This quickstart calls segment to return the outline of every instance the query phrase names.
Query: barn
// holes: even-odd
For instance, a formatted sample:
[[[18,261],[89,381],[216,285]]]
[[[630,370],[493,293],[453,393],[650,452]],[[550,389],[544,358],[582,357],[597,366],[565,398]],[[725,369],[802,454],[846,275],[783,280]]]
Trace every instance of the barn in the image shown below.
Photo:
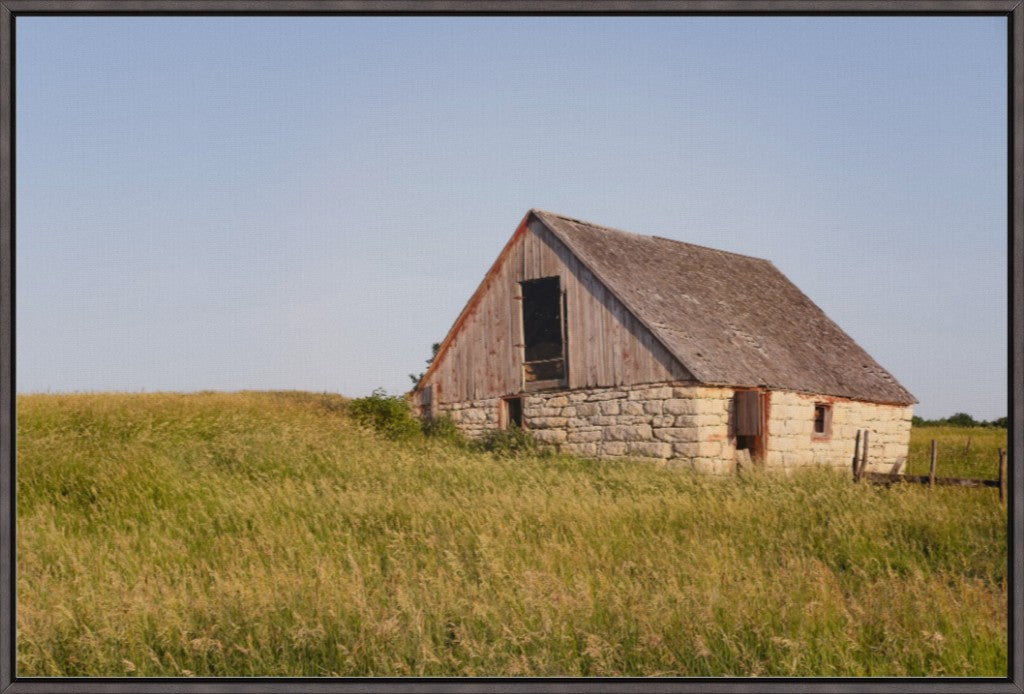
[[[431,365],[410,396],[415,412],[424,418],[447,414],[471,438],[490,429],[517,426],[529,429],[539,443],[582,456],[654,459],[712,474],[729,474],[748,461],[778,470],[812,466],[849,467],[858,431],[869,431],[868,469],[886,470],[906,459],[914,397],[769,261],[654,236],[637,235],[538,210],[529,210],[442,342]]]

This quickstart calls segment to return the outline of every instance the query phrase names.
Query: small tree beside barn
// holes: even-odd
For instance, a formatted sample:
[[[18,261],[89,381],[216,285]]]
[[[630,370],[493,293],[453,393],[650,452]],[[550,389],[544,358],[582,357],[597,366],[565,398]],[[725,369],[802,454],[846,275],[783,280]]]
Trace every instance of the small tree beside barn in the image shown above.
[[[540,443],[583,456],[653,458],[719,475],[733,472],[739,459],[770,467],[849,466],[857,430],[870,430],[869,460],[874,468],[886,469],[907,455],[914,397],[768,261],[662,238],[632,234],[537,210],[529,211],[453,325],[412,394],[414,409],[424,418],[447,412],[466,435],[477,436],[491,429],[517,425],[529,429]]]

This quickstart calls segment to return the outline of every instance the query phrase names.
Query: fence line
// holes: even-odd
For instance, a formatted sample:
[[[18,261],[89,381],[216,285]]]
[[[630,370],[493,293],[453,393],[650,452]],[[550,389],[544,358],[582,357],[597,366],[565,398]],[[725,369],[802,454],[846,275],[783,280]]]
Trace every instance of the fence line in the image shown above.
[[[889,473],[867,472],[869,430],[857,430],[852,465],[853,478],[855,482],[866,481],[876,484],[911,483],[926,484],[930,487],[939,486],[956,486],[968,488],[979,488],[998,487],[1000,502],[1005,502],[1007,494],[1007,460],[1006,451],[1002,448],[998,448],[998,475],[996,479],[959,478],[953,477],[938,477],[936,473],[938,458],[936,440],[932,438],[930,448],[930,465],[928,475],[909,475],[899,473],[903,461],[897,461]]]

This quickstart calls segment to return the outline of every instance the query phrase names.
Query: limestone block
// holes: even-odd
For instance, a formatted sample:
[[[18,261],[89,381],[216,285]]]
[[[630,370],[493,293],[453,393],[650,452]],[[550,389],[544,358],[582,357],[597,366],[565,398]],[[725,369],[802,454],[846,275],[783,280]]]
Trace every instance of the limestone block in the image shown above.
[[[605,427],[612,426],[618,423],[618,417],[610,415],[600,415],[589,418],[591,424]]]
[[[561,408],[560,415],[566,417],[575,417],[577,414],[577,409],[574,405]]]
[[[773,400],[778,396],[780,401],[785,404],[798,406],[802,403],[807,402],[808,398],[792,392],[786,391],[779,393],[773,393],[772,396]]]
[[[567,441],[571,443],[579,443],[594,442],[602,440],[603,436],[603,430],[595,428],[594,429],[580,430],[572,430],[567,433]]]
[[[528,425],[532,428],[562,428],[568,425],[568,419],[564,417],[540,417],[536,418],[527,418]]]
[[[561,415],[561,408],[545,407],[531,409],[526,411],[527,416],[542,417],[549,417]]]
[[[631,425],[650,424],[653,426],[650,415],[618,415],[615,419],[615,423],[625,425]]]
[[[774,450],[781,452],[791,451],[795,449],[795,444],[792,438],[784,436],[778,436],[774,437],[769,437],[769,446]]]
[[[679,427],[695,428],[697,426],[696,421],[696,415],[680,415],[675,418],[674,426]]]
[[[702,457],[714,457],[721,456],[723,452],[723,447],[721,442],[717,441],[699,441],[698,455]]]
[[[651,416],[650,422],[653,427],[673,427],[675,422],[675,416],[668,414],[670,415]]]
[[[465,422],[481,422],[486,421],[486,415],[484,411],[477,408],[463,410],[463,417]]]
[[[570,402],[577,403],[587,400],[587,393],[578,391],[575,391],[570,393],[566,396]]]
[[[703,413],[696,415],[695,424],[700,427],[714,426],[724,424],[724,418],[722,415],[716,414]]]
[[[602,392],[593,393],[588,396],[588,401],[595,402],[621,398],[625,398],[627,394],[622,391],[600,391]]]
[[[532,431],[533,436],[538,443],[547,444],[560,444],[566,442],[567,438],[567,432],[562,429],[548,429],[546,430],[536,430]]]
[[[641,389],[642,399],[647,400],[663,400],[672,397],[673,390],[671,387],[663,386]]]
[[[621,402],[620,410],[623,414],[636,415],[644,414],[644,403],[641,401],[630,400]]]
[[[644,402],[644,411],[649,414],[656,415],[662,414],[663,406],[663,400],[649,400]]]
[[[682,399],[670,399],[663,402],[663,412],[667,414],[680,415],[696,415],[699,410],[699,406],[698,401]]]
[[[660,440],[672,443],[694,441],[697,433],[695,429],[689,428],[661,428],[653,430],[654,437]]]
[[[547,406],[553,408],[557,408],[564,407],[569,404],[569,397],[562,395],[552,397],[547,400]]]
[[[696,442],[689,442],[685,443],[677,443],[673,444],[674,455],[679,457],[690,458],[697,456],[699,451],[699,444]]]
[[[639,441],[650,440],[652,437],[652,428],[648,425],[638,425],[628,426],[618,425],[612,426],[605,429],[605,439],[611,441]]]
[[[717,417],[723,421],[727,421],[729,412],[727,408],[722,405],[726,404],[721,401],[697,401],[699,404],[698,414],[702,414]]]
[[[673,452],[672,445],[668,443],[648,441],[632,441],[627,443],[627,453],[633,455],[638,455],[655,458],[670,458]]]
[[[597,403],[588,403],[590,402],[576,405],[578,415],[582,417],[588,417],[600,414],[600,405]]]
[[[851,450],[852,452],[852,443],[856,433],[856,427],[850,424],[838,425],[838,426],[833,423],[833,439],[844,440],[850,440]]]
[[[567,426],[573,428],[583,428],[591,426],[591,423],[589,419],[578,417],[573,418],[567,418]]]
[[[626,443],[621,441],[604,441],[600,447],[600,452],[602,455],[615,456],[625,455],[626,451]]]
[[[599,453],[599,447],[597,443],[567,443],[562,446],[562,450],[583,457],[596,457]]]
[[[603,415],[615,415],[620,413],[620,403],[614,400],[600,402],[600,410]]]

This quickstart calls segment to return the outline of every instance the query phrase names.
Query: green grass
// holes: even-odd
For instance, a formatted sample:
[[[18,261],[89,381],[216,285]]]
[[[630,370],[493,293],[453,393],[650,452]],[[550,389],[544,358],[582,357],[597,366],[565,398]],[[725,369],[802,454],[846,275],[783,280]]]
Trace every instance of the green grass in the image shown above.
[[[1007,664],[1007,578],[1006,513],[991,490],[855,485],[846,476],[819,470],[787,479],[762,475],[716,480],[629,462],[596,462],[561,456],[503,458],[420,436],[394,443],[351,423],[342,398],[298,393],[22,396],[18,398],[17,676],[618,676],[799,676],[1005,675]]]
[[[908,474],[928,475],[930,464],[930,443],[934,438],[937,448],[937,462],[936,475],[942,477],[961,477],[998,479],[998,449],[1007,450],[1007,430],[1003,428],[935,426],[913,428],[907,468]]]

